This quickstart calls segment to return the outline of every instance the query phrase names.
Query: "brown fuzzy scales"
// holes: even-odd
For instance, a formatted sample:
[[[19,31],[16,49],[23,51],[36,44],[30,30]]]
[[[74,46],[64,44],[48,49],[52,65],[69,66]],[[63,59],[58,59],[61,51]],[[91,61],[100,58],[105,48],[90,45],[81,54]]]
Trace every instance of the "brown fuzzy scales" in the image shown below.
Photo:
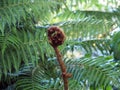
[[[63,31],[58,27],[54,26],[53,26],[49,28],[48,31],[48,37],[50,44],[54,47],[56,47],[62,44],[63,44],[64,40],[65,40],[65,36]]]
[[[62,75],[64,83],[64,90],[68,90],[68,78],[72,77],[71,76],[71,74],[69,73],[67,73],[65,64],[64,63],[62,60],[62,54],[61,56],[60,52],[57,47],[60,45],[62,45],[65,39],[65,35],[63,31],[58,27],[54,26],[53,26],[49,28],[48,29],[48,36],[49,42],[54,49],[57,57],[57,59],[59,63],[62,73]]]

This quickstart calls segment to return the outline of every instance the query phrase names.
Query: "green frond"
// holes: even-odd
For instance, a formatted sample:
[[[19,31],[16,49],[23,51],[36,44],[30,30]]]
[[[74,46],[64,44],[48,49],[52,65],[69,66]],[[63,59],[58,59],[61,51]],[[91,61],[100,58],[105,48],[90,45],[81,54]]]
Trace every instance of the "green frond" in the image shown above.
[[[96,52],[97,54],[98,52],[100,56],[101,54],[106,55],[110,55],[111,53],[111,47],[110,46],[111,42],[110,41],[112,40],[108,39],[92,39],[88,40],[82,40],[84,41],[74,40],[75,41],[72,40],[66,41],[66,44],[69,44],[69,48],[71,49],[77,47],[79,47],[75,50],[79,50],[77,49],[80,48],[80,50],[90,54],[94,54]],[[71,50],[71,51],[75,51],[73,50],[75,49]]]
[[[119,5],[118,0],[108,0],[104,1],[100,0],[102,1],[98,0],[70,0],[72,1],[66,0],[65,5],[65,6],[67,9],[68,10],[74,10],[75,8],[84,10],[88,9],[87,10],[91,9],[89,10],[93,9],[94,10],[109,10],[109,6],[111,6],[111,2],[114,7],[118,7]]]
[[[67,35],[70,35],[76,37],[74,36],[79,37],[94,37],[99,35],[100,34],[104,34],[108,35],[112,27],[115,23],[115,22],[117,22],[112,19],[118,18],[119,18],[119,10],[114,12],[115,11],[111,12],[95,11],[87,11],[75,10],[77,11],[73,10],[75,11],[64,11],[61,13],[59,14],[61,15],[57,14],[59,15],[54,18],[57,19],[56,25],[63,27],[64,29],[67,33]],[[71,32],[74,30],[75,33]],[[118,20],[120,19],[116,19]]]
[[[119,56],[120,50],[120,31],[116,33],[113,35],[113,37],[111,42],[112,52],[113,50],[115,60],[120,60],[120,54]]]
[[[43,69],[38,66],[39,67],[37,67],[34,69],[33,70],[30,77],[26,76],[19,78],[17,82],[16,83],[16,90],[47,90],[45,89],[50,90],[62,90],[63,88],[63,83],[61,79],[62,78],[56,77],[58,78],[51,77],[46,73],[45,72]],[[74,90],[72,89],[76,90],[80,90],[82,87],[78,82],[74,80],[70,80],[69,85],[69,87],[70,85],[69,90]]]
[[[109,85],[113,85],[120,88],[118,78],[119,78],[119,74],[117,73],[120,73],[119,71],[114,70],[115,65],[113,64],[115,63],[111,62],[111,59],[113,58],[109,57],[98,57],[96,58],[82,58],[78,60],[67,60],[66,63],[68,68],[68,72],[72,73],[73,74],[73,78],[78,81],[78,82],[83,81],[83,82],[88,81],[88,83],[90,86],[94,85],[92,86],[99,87],[103,86],[105,87]]]
[[[33,14],[33,16],[34,16],[38,17],[37,15],[39,15],[39,20],[42,22],[46,20],[42,20],[44,19],[42,18],[46,19],[47,16],[50,15],[52,9],[53,11],[56,6],[57,8],[57,2],[53,1],[52,2],[48,0],[32,0],[34,1],[28,0],[9,0],[5,1],[1,1],[0,6],[0,17],[1,15],[0,24],[0,30],[2,35],[4,35],[5,30],[4,30],[6,25],[8,25],[9,28],[11,28],[11,24],[12,25],[16,26],[16,23],[19,23],[21,19],[27,20],[26,19],[28,16],[29,13],[29,16]]]
[[[60,13],[55,17],[54,18],[60,17],[59,18],[64,20],[69,19],[67,20],[71,19],[71,20],[83,18],[88,17],[93,17],[91,18],[98,20],[96,19],[100,20],[105,19],[110,21],[110,19],[111,21],[113,17],[119,17],[119,10],[113,11],[112,12],[108,11],[101,11],[87,10],[80,10],[68,11],[64,10],[64,11]]]
[[[31,32],[26,30],[22,30],[17,32],[11,32],[14,34],[11,34],[11,33],[5,36],[1,36],[0,39],[1,46],[0,48],[1,52],[0,53],[1,53],[0,58],[1,59],[0,63],[2,68],[0,68],[0,71],[1,69],[4,75],[5,73],[6,77],[8,72],[11,73],[13,73],[18,72],[20,67],[21,67],[21,64],[26,64],[28,65],[30,63],[34,64],[34,66],[38,65],[38,62],[44,62],[44,60],[47,52],[47,57],[51,56],[52,54],[53,56],[53,49],[51,49],[52,47],[48,49],[46,48],[51,46],[48,45],[47,39],[44,35],[46,34],[45,30],[40,29],[42,30],[38,30]],[[52,52],[49,52],[50,51]]]

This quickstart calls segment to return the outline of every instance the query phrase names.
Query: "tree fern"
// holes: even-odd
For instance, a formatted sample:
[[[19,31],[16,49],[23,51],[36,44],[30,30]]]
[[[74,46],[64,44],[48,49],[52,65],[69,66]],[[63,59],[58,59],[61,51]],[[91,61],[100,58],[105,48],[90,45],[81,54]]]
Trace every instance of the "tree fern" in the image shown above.
[[[119,18],[120,12],[118,5],[120,3],[116,0],[106,0],[104,5],[100,4],[98,0],[90,0],[92,1],[84,0],[42,0],[1,0],[0,7],[0,79],[0,83],[9,79],[12,81],[16,77],[14,84],[16,85],[14,89],[23,90],[46,90],[44,89],[51,90],[62,90],[63,86],[62,80],[60,76],[59,67],[55,60],[54,52],[51,48],[51,46],[47,43],[46,30],[48,27],[54,25],[59,26],[63,29],[66,34],[66,41],[64,45],[60,47],[62,53],[65,55],[68,50],[74,50],[75,46],[79,47],[76,50],[81,46],[86,54],[92,54],[95,52],[99,52],[104,56],[98,57],[99,55],[94,58],[92,57],[83,57],[76,60],[75,58],[68,60],[69,58],[65,59],[66,64],[69,72],[73,73],[73,78],[69,79],[69,84],[70,90],[86,90],[89,86],[89,89],[95,88],[96,89],[100,89],[100,87],[107,88],[111,87],[112,85],[119,88],[119,62],[114,62],[114,58],[106,55],[112,55],[111,53],[111,49],[114,49],[112,52],[115,54],[115,49],[118,50],[120,48],[114,47],[111,48],[111,43],[112,43],[113,47],[118,39],[119,43],[119,37],[111,39],[110,34],[114,26],[120,26]],[[109,8],[111,3],[115,6],[110,12]],[[55,64],[50,64],[51,61]]]

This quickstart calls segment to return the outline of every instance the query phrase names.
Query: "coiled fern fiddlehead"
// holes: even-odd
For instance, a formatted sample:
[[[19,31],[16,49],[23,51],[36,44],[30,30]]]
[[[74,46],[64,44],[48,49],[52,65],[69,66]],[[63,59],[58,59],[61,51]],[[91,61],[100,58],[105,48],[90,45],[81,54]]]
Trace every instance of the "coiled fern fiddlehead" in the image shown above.
[[[63,44],[65,40],[65,34],[64,33],[59,27],[55,26],[50,26],[52,27],[48,28],[47,32],[48,38],[48,40],[51,46],[53,47],[57,57],[57,59],[59,63],[62,73],[62,77],[64,82],[64,90],[68,90],[68,78],[72,77],[71,76],[71,74],[69,73],[67,73],[66,67],[63,61],[62,60],[62,56],[58,48],[58,46]]]

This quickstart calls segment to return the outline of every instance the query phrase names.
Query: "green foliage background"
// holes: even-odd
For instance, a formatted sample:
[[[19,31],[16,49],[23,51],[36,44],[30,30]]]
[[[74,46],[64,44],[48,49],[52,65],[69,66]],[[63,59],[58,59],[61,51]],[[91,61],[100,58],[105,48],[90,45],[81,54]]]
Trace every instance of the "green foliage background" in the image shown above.
[[[119,79],[120,71],[119,64],[120,54],[119,56],[120,51],[119,36],[120,38],[119,32],[111,36],[111,31],[114,31],[114,28],[120,27],[120,9],[119,4],[120,4],[119,0],[105,0],[106,5],[100,3],[100,0],[0,0],[0,89],[5,90],[63,90],[63,84],[61,76],[61,72],[59,68],[58,62],[56,61],[56,57],[52,48],[48,43],[46,32],[47,28],[54,25],[59,27],[63,29],[66,35],[66,39],[65,44],[59,47],[63,56],[63,59],[67,67],[67,71],[73,75],[69,80],[69,90],[111,90],[114,88],[120,89],[120,83]],[[76,51],[79,53],[79,58],[75,57],[74,52]],[[68,51],[72,54],[68,55]],[[83,57],[80,57],[81,52]]]

